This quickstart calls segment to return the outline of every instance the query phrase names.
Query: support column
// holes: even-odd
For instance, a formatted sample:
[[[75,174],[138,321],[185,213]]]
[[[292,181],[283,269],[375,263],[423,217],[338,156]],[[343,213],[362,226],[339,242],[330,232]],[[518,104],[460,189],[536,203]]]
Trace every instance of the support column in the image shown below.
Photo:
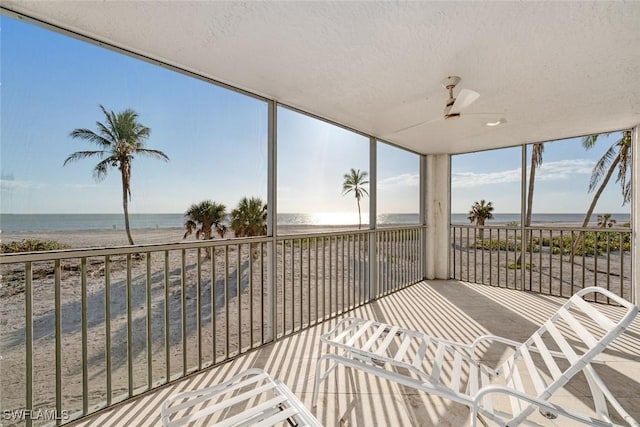
[[[640,213],[640,209],[638,205],[640,204],[640,123],[632,130],[632,173],[631,180],[632,184],[631,213],[632,239],[631,243],[632,255],[632,270],[631,287],[632,297],[631,301],[636,305],[640,305]]]
[[[378,269],[377,236],[376,230],[377,226],[377,140],[371,136],[370,141],[370,154],[369,177],[369,228],[371,231],[368,235],[368,263],[369,289],[367,293],[367,299],[376,299],[379,295],[379,286],[377,273]]]
[[[450,156],[446,154],[439,154],[435,155],[428,155],[426,161],[426,221],[427,229],[425,247],[426,254],[425,277],[429,279],[449,279],[450,249],[450,196],[451,192],[450,165]]]
[[[419,174],[419,199],[420,197],[419,206],[419,223],[421,227],[420,237],[421,241],[420,250],[420,274],[422,279],[426,279],[427,263],[427,182],[427,155],[420,155]]]
[[[275,341],[277,334],[275,330],[276,320],[276,301],[275,292],[277,260],[277,186],[276,178],[277,176],[277,103],[269,100],[268,104],[267,153],[268,161],[267,216],[267,236],[271,238],[268,244],[267,251],[267,261],[268,265],[266,282],[261,285],[266,288],[266,292],[269,297],[266,303],[266,310],[265,317],[266,323],[263,327],[264,336],[262,341]]]

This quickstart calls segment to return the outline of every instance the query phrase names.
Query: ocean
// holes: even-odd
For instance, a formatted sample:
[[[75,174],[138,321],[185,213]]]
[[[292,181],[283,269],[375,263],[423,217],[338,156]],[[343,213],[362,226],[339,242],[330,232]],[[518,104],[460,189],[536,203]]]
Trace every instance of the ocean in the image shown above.
[[[122,214],[0,214],[0,228],[1,232],[36,231],[93,230],[118,229],[124,229],[124,219]],[[278,225],[349,225],[358,223],[358,213],[329,213],[317,214],[295,213],[283,213],[278,215]],[[132,229],[167,228],[182,228],[184,224],[184,214],[170,214],[130,214],[130,221]],[[582,223],[585,214],[573,213],[561,214],[533,214],[532,219],[533,226],[537,223]],[[418,224],[418,213],[402,213],[400,214],[379,214],[377,219],[378,225],[403,225]],[[487,225],[496,225],[520,221],[520,214],[494,214],[494,219],[488,221]],[[457,213],[452,215],[451,223],[468,224],[467,213]],[[630,221],[630,214],[613,214],[612,218],[620,224]],[[363,223],[368,223],[368,215],[364,214],[362,218]],[[592,222],[597,222],[597,213],[590,218]]]

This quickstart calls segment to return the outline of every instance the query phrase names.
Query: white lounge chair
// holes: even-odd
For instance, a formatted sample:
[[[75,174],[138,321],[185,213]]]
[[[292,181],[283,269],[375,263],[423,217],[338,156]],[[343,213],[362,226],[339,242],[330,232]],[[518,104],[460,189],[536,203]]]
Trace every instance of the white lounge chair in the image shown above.
[[[588,425],[600,426],[612,424],[607,407],[607,401],[630,426],[639,426],[614,397],[590,364],[633,320],[638,312],[638,307],[604,289],[591,287],[579,291],[573,296],[525,342],[521,343],[495,336],[481,336],[470,345],[431,337],[422,333],[379,322],[354,318],[343,319],[320,339],[336,352],[322,355],[318,361],[313,403],[315,408],[320,384],[338,364],[358,369],[398,383],[467,405],[470,409],[470,424],[475,426],[478,419],[485,425],[485,417],[503,426],[514,426],[524,422],[537,409],[549,419],[562,415]],[[596,418],[575,413],[550,402],[550,398],[578,372],[584,372],[594,400]],[[513,347],[514,351],[496,370],[486,366],[478,360],[479,346],[494,341]],[[621,318],[612,319],[582,297],[599,293],[627,309]],[[508,396],[507,410],[498,411],[494,398]],[[326,360],[334,361],[322,375],[321,370]]]
[[[267,373],[260,369],[249,369],[234,376],[227,381],[205,389],[183,392],[172,396],[162,403],[161,414],[162,422],[165,427],[176,427],[194,423],[198,425],[233,426],[273,426],[277,425],[296,426],[322,426],[309,411],[282,382],[270,378]]]

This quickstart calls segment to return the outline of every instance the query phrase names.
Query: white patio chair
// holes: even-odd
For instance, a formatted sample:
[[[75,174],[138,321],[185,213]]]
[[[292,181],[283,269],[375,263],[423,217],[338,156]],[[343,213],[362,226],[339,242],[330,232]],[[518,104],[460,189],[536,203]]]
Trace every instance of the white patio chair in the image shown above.
[[[236,426],[322,426],[309,411],[281,381],[271,379],[267,373],[260,369],[249,369],[234,376],[227,381],[205,389],[182,392],[169,397],[162,405],[161,412],[162,423],[166,427],[175,427],[191,424],[195,425]]]
[[[313,403],[316,407],[320,384],[338,364],[358,369],[398,383],[467,405],[470,409],[470,425],[475,426],[478,419],[486,425],[485,417],[503,426],[528,425],[527,419],[537,408],[547,419],[561,415],[588,425],[600,426],[613,425],[609,416],[607,401],[630,426],[640,425],[624,410],[589,363],[626,329],[638,313],[638,307],[604,289],[591,287],[579,291],[572,297],[524,343],[489,335],[479,337],[471,345],[435,338],[418,332],[379,322],[354,318],[343,319],[320,339],[336,352],[323,354],[318,361]],[[550,402],[550,398],[578,372],[584,372],[594,401],[596,418],[573,412]],[[480,345],[493,341],[513,347],[514,351],[496,370],[481,364],[477,356]],[[622,318],[612,319],[600,310],[604,306],[584,301],[583,296],[601,294],[626,309]],[[326,372],[320,375],[325,360],[332,360]],[[498,410],[500,398],[508,410]]]

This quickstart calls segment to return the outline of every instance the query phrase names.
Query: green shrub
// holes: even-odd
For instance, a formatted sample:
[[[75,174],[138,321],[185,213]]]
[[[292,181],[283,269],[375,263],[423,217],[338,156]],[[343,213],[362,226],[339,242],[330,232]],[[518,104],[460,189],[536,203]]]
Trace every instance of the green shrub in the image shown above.
[[[47,251],[64,249],[68,249],[70,247],[54,240],[24,239],[20,241],[14,241],[6,243],[2,243],[0,246],[0,253],[34,252],[41,251]]]
[[[514,270],[518,270],[522,268],[522,266],[521,264],[513,263],[509,263],[508,265],[508,269]],[[529,263],[525,263],[524,266],[527,270],[530,270],[535,266]]]
[[[497,250],[516,251],[520,251],[522,246],[519,241],[507,240],[490,239],[485,239],[476,241],[469,246],[474,249]],[[536,245],[533,242],[528,245],[528,252],[532,252],[536,253],[540,251],[540,247]]]

